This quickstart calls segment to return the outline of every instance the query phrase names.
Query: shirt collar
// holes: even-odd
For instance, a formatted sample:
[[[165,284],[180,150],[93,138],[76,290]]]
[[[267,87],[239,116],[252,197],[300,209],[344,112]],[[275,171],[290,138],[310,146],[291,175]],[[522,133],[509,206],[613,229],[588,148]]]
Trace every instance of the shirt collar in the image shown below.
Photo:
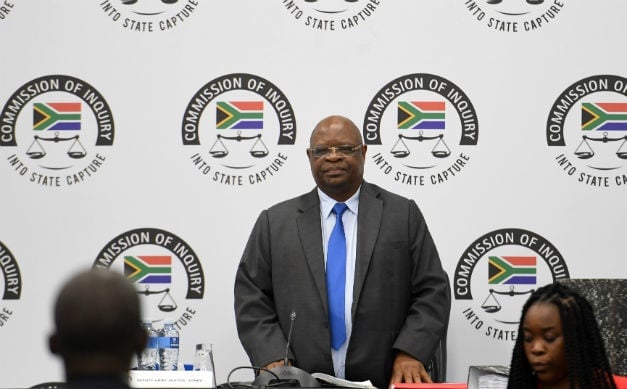
[[[316,189],[318,193],[320,201],[320,206],[321,214],[325,219],[328,218],[331,213],[333,207],[338,201],[332,198],[325,193],[319,188]],[[344,202],[352,213],[356,215],[358,214],[359,197],[361,185],[357,190],[348,200]]]

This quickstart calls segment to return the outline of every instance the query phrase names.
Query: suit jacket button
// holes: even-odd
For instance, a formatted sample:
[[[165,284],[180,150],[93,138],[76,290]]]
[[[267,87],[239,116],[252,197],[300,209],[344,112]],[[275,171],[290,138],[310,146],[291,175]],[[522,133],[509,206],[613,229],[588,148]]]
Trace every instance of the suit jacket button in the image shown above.
[[[329,325],[328,321],[324,321],[323,324],[326,329],[327,327],[328,329]]]

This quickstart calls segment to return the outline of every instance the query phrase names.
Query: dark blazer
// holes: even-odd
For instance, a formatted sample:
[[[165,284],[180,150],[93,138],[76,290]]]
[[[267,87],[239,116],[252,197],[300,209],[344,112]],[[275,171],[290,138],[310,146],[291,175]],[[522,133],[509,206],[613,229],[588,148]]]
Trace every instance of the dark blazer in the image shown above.
[[[415,202],[387,191],[375,185],[363,182],[360,193],[357,232],[357,248],[352,313],[353,326],[346,357],[346,378],[350,380],[369,380],[380,389],[388,386],[396,350],[402,350],[426,364],[430,359],[448,325],[450,306],[450,292],[447,278],[424,219]],[[319,197],[316,188],[308,193],[281,203],[261,212],[248,241],[236,275],[235,286],[235,312],[239,337],[253,365],[262,366],[285,357],[291,311],[296,313],[289,355],[296,366],[309,372],[321,372],[333,375],[327,305]]]

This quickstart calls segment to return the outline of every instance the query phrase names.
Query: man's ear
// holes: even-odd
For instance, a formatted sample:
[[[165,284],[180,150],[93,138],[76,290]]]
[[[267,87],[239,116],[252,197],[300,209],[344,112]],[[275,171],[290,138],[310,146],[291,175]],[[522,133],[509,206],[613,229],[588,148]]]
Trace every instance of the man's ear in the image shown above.
[[[49,349],[51,353],[56,355],[60,354],[59,346],[59,342],[57,334],[56,333],[49,336],[48,343]]]

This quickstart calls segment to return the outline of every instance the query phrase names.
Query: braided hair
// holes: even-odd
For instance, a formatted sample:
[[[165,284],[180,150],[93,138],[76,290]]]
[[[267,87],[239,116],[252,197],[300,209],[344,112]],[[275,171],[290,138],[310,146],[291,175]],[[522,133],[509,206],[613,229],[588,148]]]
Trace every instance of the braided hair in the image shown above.
[[[556,282],[540,288],[533,292],[523,307],[517,337],[512,355],[508,389],[525,389],[538,388],[538,380],[525,354],[524,343],[523,323],[528,310],[533,304],[542,302],[553,304],[557,307],[560,314],[564,343],[564,352],[568,369],[568,376],[571,388],[576,389],[596,388],[594,389],[616,388],[597,323],[592,307],[584,297],[565,285]]]

